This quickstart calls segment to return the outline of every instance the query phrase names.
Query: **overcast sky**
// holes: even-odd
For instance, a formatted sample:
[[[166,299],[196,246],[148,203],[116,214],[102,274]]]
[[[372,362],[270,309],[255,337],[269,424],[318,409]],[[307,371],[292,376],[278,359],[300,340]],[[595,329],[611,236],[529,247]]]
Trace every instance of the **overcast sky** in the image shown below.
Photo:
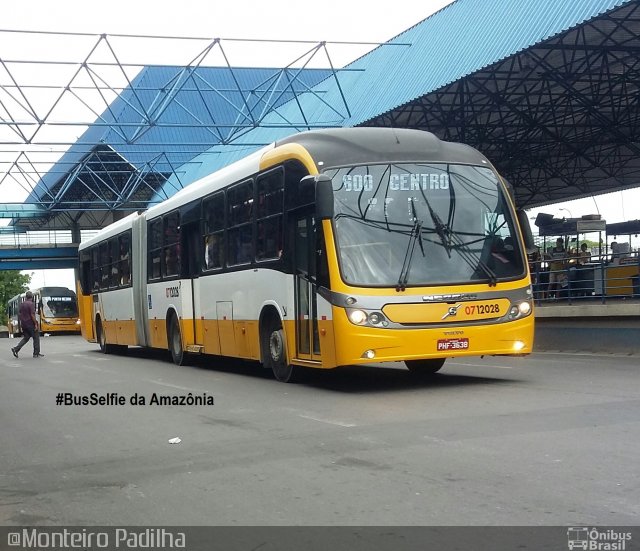
[[[322,41],[385,41],[418,22],[452,0],[397,0],[390,2],[327,0],[320,2],[302,2],[298,0],[253,0],[229,1],[207,0],[111,0],[107,2],[88,2],[84,0],[31,0],[24,2],[3,2],[1,24],[3,29],[17,29],[103,33],[237,38],[288,39]]]

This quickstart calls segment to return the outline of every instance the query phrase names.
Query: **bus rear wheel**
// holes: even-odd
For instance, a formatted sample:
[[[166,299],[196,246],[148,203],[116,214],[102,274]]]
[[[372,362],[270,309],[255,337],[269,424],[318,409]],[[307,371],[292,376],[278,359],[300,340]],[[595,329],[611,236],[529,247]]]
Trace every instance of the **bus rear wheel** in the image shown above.
[[[182,347],[182,342],[179,323],[176,316],[174,314],[171,318],[169,325],[169,349],[171,353],[173,364],[180,366],[185,364],[186,355]]]
[[[96,328],[97,338],[100,348],[101,352],[104,354],[113,354],[116,350],[116,345],[111,344],[107,343],[106,336],[100,319],[98,319],[96,323]]]
[[[286,383],[293,382],[295,373],[295,367],[287,362],[286,344],[285,335],[281,323],[272,319],[266,325],[263,336],[263,340],[264,346],[263,355],[265,359],[265,365],[271,369],[277,381]]]
[[[445,362],[445,358],[433,358],[435,359],[411,360],[406,360],[405,364],[409,371],[418,375],[432,375],[439,371],[443,366]]]

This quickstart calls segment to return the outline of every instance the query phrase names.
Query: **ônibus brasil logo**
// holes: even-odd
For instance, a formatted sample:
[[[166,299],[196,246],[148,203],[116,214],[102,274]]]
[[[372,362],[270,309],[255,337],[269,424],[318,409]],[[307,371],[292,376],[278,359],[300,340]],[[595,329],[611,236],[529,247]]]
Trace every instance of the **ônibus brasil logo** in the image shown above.
[[[569,550],[580,549],[587,551],[625,551],[627,542],[631,540],[631,532],[622,532],[612,529],[603,529],[584,527],[569,527],[567,530],[568,546]]]

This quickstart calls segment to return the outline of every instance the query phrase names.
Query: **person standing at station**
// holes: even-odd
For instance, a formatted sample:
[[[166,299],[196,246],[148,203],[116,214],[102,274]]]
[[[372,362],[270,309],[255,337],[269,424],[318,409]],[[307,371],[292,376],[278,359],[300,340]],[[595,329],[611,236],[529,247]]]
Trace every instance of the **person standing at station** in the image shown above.
[[[35,306],[33,300],[33,295],[31,291],[27,291],[25,295],[25,299],[19,306],[18,318],[22,329],[23,337],[17,346],[13,347],[11,350],[14,356],[18,359],[18,354],[24,345],[32,338],[33,340],[33,357],[37,358],[45,356],[40,353],[40,339],[38,323],[35,314]]]
[[[565,270],[567,254],[564,245],[564,241],[560,236],[556,241],[556,246],[550,251],[549,274],[549,281],[548,294],[549,298],[558,298],[563,287],[566,286],[567,275]]]
[[[591,261],[591,255],[588,249],[587,243],[582,242],[580,250],[577,254],[577,265],[583,266],[587,264]]]
[[[613,265],[619,265],[621,257],[620,248],[619,244],[615,241],[613,241],[610,246],[611,248],[611,258],[610,263]]]

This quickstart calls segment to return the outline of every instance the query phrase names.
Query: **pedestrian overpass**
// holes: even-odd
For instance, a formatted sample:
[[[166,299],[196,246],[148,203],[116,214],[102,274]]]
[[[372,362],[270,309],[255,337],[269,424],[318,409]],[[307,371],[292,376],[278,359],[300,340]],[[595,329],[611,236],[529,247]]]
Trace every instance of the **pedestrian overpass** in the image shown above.
[[[67,244],[65,245],[28,245],[12,246],[0,245],[0,270],[18,270],[22,271],[46,269],[65,269],[76,268],[78,263],[78,244]]]

